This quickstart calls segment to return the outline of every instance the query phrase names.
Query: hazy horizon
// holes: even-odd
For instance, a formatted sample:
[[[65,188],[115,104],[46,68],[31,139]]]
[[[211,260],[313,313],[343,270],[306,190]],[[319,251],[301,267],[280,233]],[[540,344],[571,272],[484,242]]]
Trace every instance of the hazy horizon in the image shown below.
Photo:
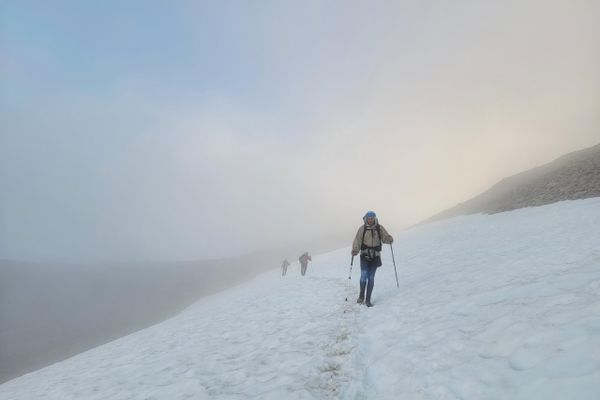
[[[228,257],[346,233],[351,240],[366,210],[375,210],[384,226],[399,229],[420,221],[484,191],[503,178],[546,163],[565,154],[600,143],[600,2],[582,0],[573,2],[535,0],[491,2],[340,2],[182,2],[106,2],[90,4],[68,1],[3,1],[0,8],[0,258],[45,262],[106,262],[140,260],[186,260]]]

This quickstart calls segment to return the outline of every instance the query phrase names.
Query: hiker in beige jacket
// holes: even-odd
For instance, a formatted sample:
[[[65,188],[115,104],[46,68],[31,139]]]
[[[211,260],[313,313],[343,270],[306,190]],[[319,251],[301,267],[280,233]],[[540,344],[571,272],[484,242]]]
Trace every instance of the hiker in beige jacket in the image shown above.
[[[380,254],[383,243],[390,244],[393,242],[393,238],[378,221],[376,214],[372,211],[368,211],[363,218],[364,224],[359,228],[352,246],[352,255],[355,256],[360,253],[361,268],[360,289],[360,293],[357,302],[361,304],[364,302],[368,307],[372,307],[371,298],[374,285],[374,278],[377,268],[382,265]],[[365,299],[365,287],[366,289],[366,302]]]

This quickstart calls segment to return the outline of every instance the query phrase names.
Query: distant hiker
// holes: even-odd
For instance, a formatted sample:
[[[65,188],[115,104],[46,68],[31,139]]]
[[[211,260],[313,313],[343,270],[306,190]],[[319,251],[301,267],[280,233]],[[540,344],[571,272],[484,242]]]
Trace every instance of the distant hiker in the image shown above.
[[[285,276],[287,272],[287,269],[290,264],[287,259],[284,259],[282,265],[282,276]]]
[[[308,262],[308,261],[312,261],[311,256],[307,253],[309,252],[305,252],[299,257],[299,261],[301,265],[301,274],[303,277],[306,273]]]
[[[364,302],[368,307],[372,307],[371,298],[374,285],[374,277],[377,268],[382,265],[380,254],[382,243],[391,244],[394,238],[387,232],[383,226],[379,225],[375,212],[369,210],[363,218],[364,224],[359,228],[352,246],[352,255],[355,256],[360,253],[361,274],[360,283],[360,293],[356,303],[362,304]],[[365,287],[367,289],[365,302]]]

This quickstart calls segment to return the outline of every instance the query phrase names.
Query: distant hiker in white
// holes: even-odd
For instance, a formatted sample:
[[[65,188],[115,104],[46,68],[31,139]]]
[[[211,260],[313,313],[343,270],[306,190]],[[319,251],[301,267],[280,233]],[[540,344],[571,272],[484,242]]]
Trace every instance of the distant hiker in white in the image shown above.
[[[284,259],[282,263],[282,276],[285,276],[287,272],[287,269],[290,264],[287,259]]]
[[[352,246],[352,255],[355,256],[360,253],[361,272],[360,285],[360,293],[356,303],[362,304],[364,302],[368,307],[372,307],[371,298],[374,285],[374,278],[377,268],[382,265],[380,254],[383,243],[390,244],[393,242],[393,237],[387,232],[383,226],[379,225],[375,212],[369,210],[363,218],[364,224],[359,228]],[[365,303],[365,287],[367,290]]]
[[[299,261],[301,266],[301,274],[303,277],[306,273],[308,262],[308,261],[312,261],[311,256],[307,253],[309,252],[305,252],[299,257]]]

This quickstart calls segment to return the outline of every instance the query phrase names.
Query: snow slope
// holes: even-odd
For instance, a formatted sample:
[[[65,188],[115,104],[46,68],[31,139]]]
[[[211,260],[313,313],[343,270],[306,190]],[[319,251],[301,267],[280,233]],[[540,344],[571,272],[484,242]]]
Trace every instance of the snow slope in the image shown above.
[[[284,399],[600,399],[600,197],[486,216],[473,215],[441,221],[396,234],[394,248],[400,283],[397,289],[389,250],[384,251],[384,266],[377,271],[373,309],[355,304],[359,270],[354,268],[351,282],[348,278],[349,248],[313,258],[307,277],[300,277],[297,263],[291,266],[285,279],[273,270],[248,283],[203,299],[172,319],[35,372],[0,385],[0,399]]]

